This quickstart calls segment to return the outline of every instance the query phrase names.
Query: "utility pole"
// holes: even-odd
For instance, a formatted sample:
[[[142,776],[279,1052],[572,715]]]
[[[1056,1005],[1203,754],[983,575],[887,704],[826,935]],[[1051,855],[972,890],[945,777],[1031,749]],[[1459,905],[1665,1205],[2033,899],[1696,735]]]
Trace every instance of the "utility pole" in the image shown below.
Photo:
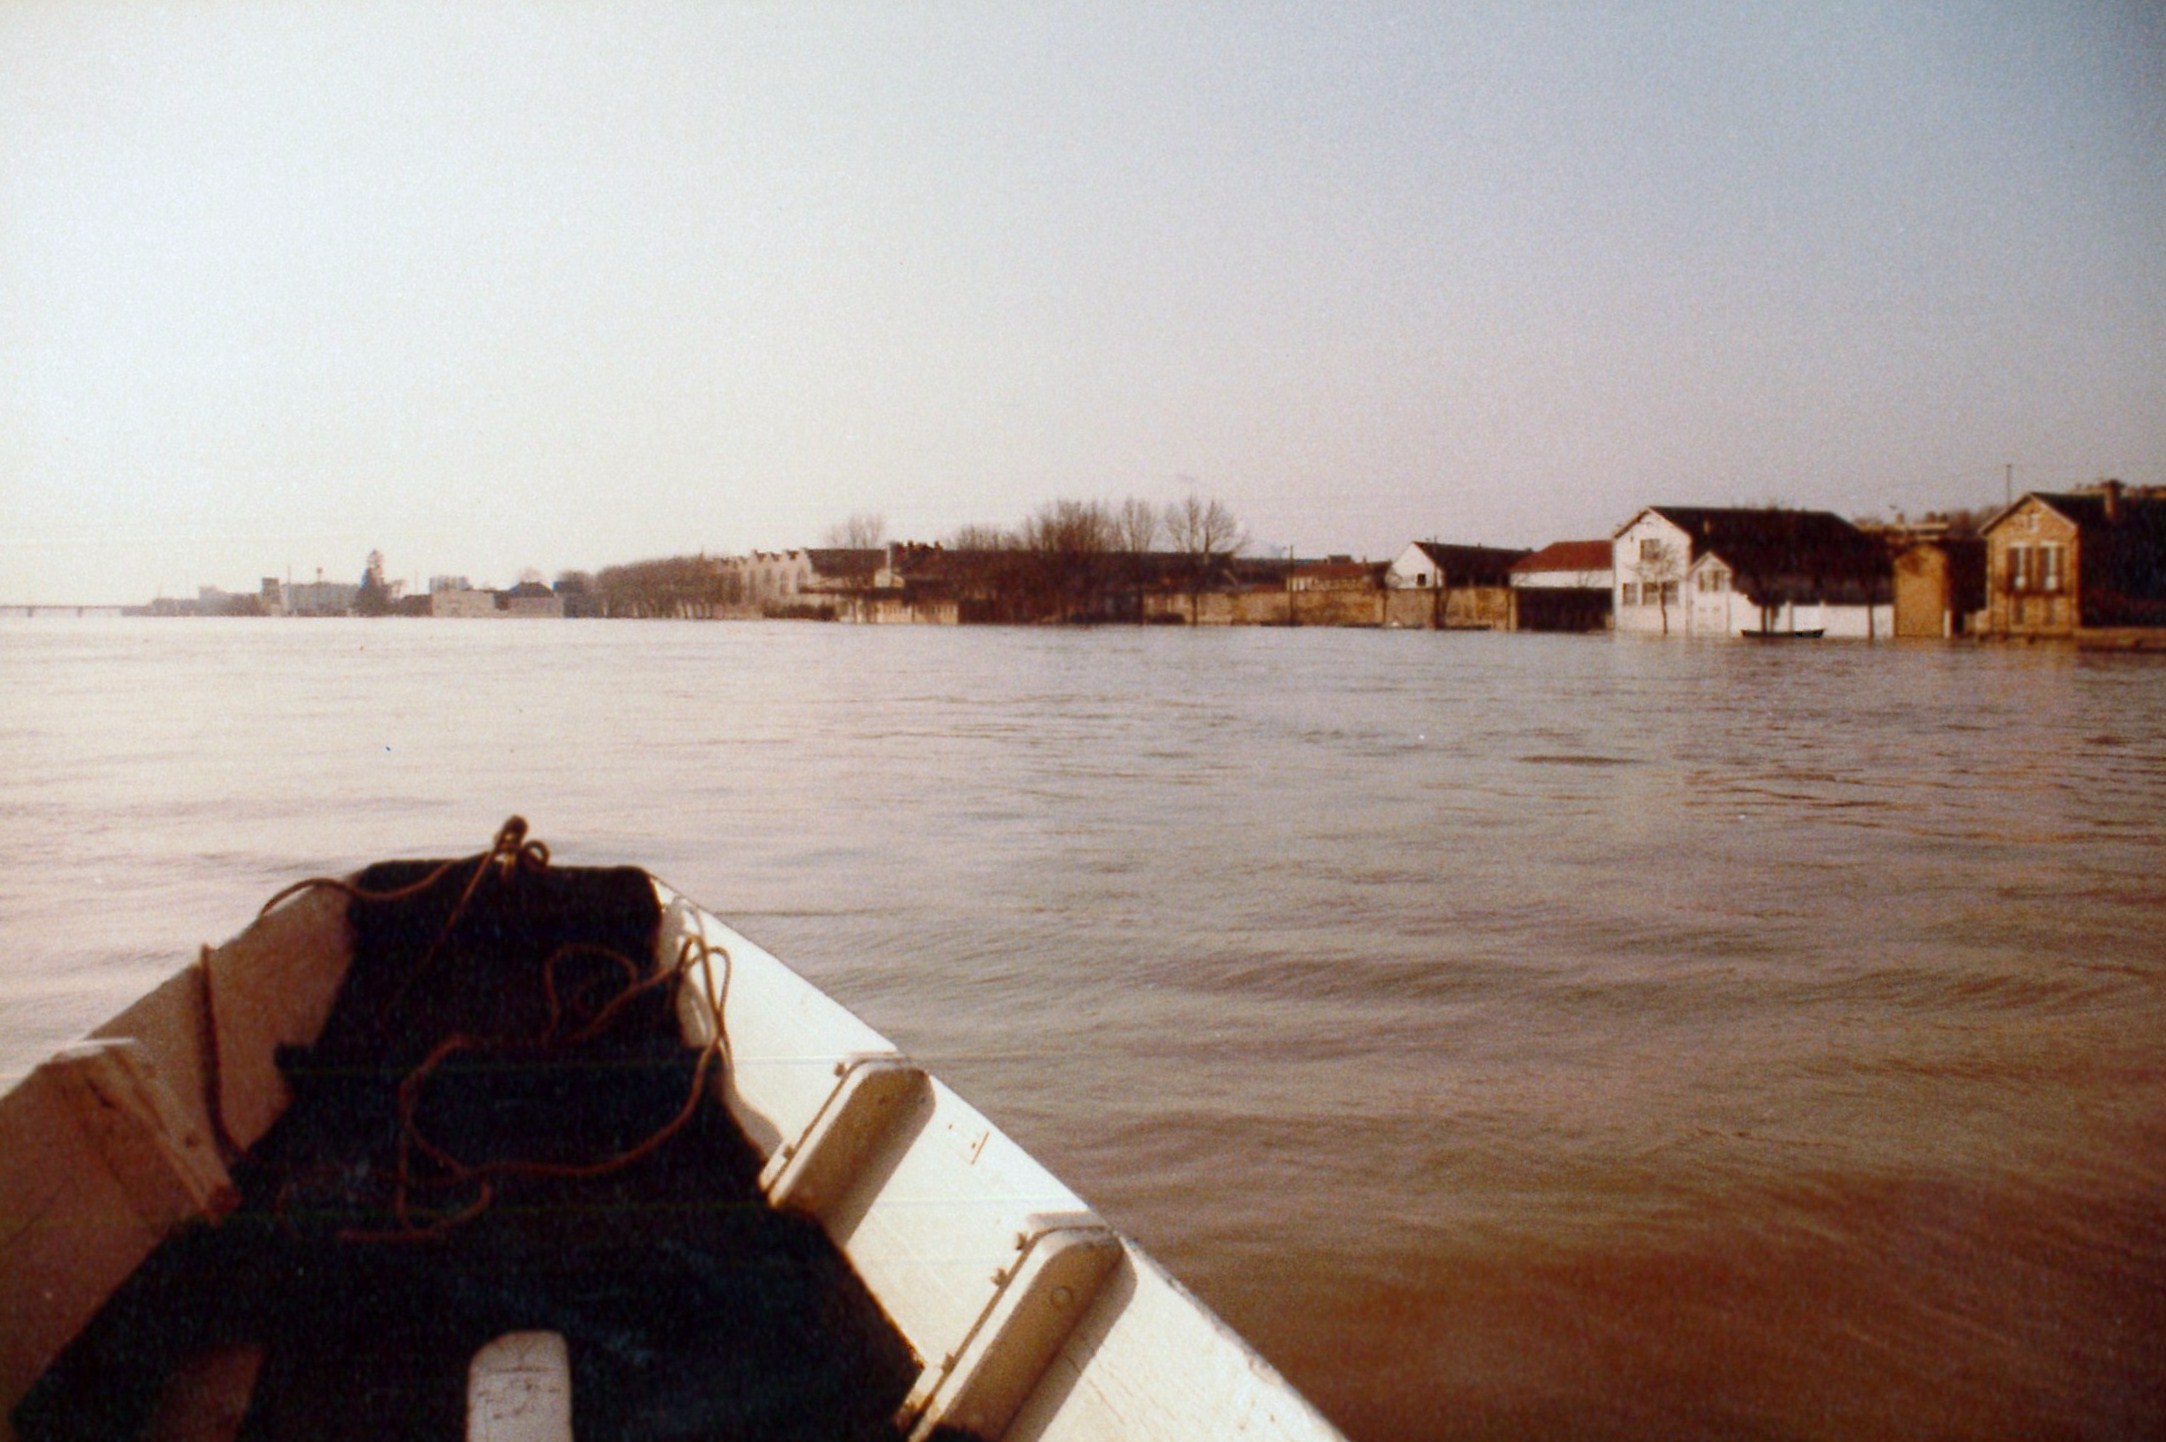
[[[2009,463],[2005,466],[2004,477],[2004,506],[2012,504],[2013,464]]]

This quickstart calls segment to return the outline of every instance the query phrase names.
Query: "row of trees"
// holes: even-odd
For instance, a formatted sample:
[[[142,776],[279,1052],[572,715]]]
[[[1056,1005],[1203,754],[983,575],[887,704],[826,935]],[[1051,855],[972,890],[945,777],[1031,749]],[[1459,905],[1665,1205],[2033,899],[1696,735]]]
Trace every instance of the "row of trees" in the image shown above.
[[[730,613],[744,602],[742,578],[735,572],[719,567],[703,554],[634,562],[605,568],[593,575],[573,571],[559,577],[559,589],[592,596],[599,614],[627,618],[712,618]]]
[[[969,619],[999,621],[1074,621],[1143,620],[1147,591],[1176,587],[1187,595],[1192,621],[1203,592],[1214,585],[1248,538],[1225,504],[1192,496],[1161,508],[1138,497],[1117,502],[1062,499],[1043,505],[1017,527],[965,526],[936,547],[902,547],[903,582],[956,596]],[[702,554],[662,558],[558,575],[556,589],[571,604],[575,596],[594,614],[618,617],[716,617],[744,612],[748,602],[743,574]],[[858,513],[828,530],[824,538],[831,549],[874,550],[887,543],[887,522],[877,513]],[[380,554],[371,552],[354,609],[363,614],[383,614],[393,608]]]
[[[938,560],[944,582],[963,598],[976,601],[983,619],[1017,621],[1069,621],[1144,620],[1146,591],[1175,585],[1188,594],[1192,620],[1201,593],[1215,582],[1228,560],[1246,545],[1245,531],[1222,502],[1192,496],[1162,509],[1139,497],[1117,502],[1062,499],[1045,504],[1013,530],[978,525],[962,528],[948,539]]]

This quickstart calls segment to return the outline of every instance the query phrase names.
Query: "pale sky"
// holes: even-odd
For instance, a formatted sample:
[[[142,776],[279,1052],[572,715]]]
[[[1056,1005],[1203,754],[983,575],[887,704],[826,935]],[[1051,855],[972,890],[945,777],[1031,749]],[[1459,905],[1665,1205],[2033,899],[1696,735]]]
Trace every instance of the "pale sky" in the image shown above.
[[[1520,545],[1611,533],[1643,503],[1784,502],[1862,515],[1999,502],[2010,463],[2017,488],[2166,480],[2166,8],[2147,3],[1562,5],[1110,4],[12,4],[0,6],[0,602],[136,601],[288,575],[356,580],[372,547],[400,579],[455,572],[487,584],[653,556],[812,544],[852,511],[883,512],[897,538],[939,539],[964,523],[1010,524],[1057,497],[1222,498],[1261,543],[1387,558],[1414,537]]]

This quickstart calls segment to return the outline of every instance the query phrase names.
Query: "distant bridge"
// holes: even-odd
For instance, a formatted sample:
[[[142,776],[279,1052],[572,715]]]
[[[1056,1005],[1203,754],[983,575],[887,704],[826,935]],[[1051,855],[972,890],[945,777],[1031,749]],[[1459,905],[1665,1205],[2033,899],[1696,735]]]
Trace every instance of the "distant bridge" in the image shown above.
[[[135,609],[115,604],[38,604],[0,605],[0,617],[13,618],[48,617],[119,617]]]

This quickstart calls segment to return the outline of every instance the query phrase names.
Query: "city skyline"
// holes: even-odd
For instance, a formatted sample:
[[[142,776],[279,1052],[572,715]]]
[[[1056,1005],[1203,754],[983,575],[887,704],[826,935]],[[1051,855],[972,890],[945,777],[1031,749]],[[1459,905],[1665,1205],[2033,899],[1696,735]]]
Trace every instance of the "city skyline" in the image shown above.
[[[1221,498],[1260,543],[1386,556],[1415,536],[1522,546],[1608,533],[1646,503],[1781,503],[1859,516],[1998,504],[2005,491],[2166,480],[2166,19],[2150,6],[1865,6],[1383,9],[749,8],[700,6],[298,9],[34,3],[0,12],[0,603],[130,601],[288,575],[353,580],[373,549],[402,577],[591,569],[661,555],[809,546],[852,512],[880,511],[898,540],[1017,522],[1052,498]]]

